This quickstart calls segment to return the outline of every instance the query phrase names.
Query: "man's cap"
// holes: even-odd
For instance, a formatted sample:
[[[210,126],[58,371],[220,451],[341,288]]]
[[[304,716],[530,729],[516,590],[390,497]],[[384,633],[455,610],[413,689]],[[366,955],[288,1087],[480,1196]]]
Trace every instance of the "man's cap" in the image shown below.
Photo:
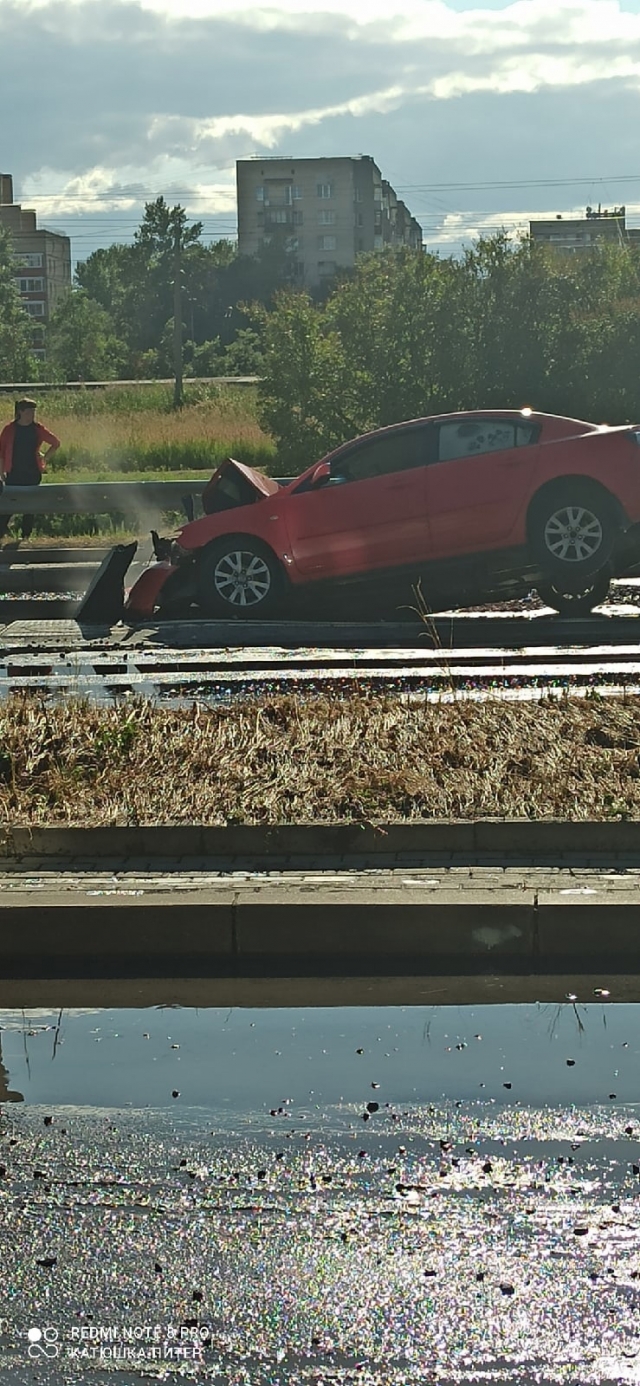
[[[16,415],[27,409],[36,409],[37,405],[36,400],[24,398],[15,402],[15,411]]]

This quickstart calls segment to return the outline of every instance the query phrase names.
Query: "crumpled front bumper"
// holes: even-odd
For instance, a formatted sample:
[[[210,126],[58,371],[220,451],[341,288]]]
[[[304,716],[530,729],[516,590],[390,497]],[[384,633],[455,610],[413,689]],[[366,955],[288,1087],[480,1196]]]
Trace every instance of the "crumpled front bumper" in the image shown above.
[[[124,614],[126,618],[136,620],[152,617],[156,608],[160,603],[160,595],[168,580],[172,575],[179,571],[177,566],[167,560],[162,560],[153,564],[144,571],[129,592],[124,603]]]

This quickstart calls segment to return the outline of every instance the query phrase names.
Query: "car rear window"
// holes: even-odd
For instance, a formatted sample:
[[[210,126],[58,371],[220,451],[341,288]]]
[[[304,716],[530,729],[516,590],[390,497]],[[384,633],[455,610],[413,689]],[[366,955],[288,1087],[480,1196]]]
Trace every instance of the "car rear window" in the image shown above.
[[[442,423],[439,427],[438,450],[438,461],[447,461],[469,456],[480,455],[527,445],[536,441],[540,430],[537,425],[529,422],[513,421],[497,418],[493,419],[451,421]]]

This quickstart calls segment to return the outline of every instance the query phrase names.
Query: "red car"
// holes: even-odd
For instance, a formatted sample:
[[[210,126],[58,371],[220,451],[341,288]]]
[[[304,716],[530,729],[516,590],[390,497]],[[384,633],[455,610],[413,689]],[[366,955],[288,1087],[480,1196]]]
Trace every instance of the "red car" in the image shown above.
[[[366,581],[388,595],[398,577],[407,592],[418,583],[431,610],[445,604],[472,605],[526,594],[533,586],[555,609],[580,615],[604,599],[611,576],[627,574],[640,564],[640,429],[629,426],[612,428],[524,409],[465,412],[413,420],[374,431],[337,448],[292,481],[282,484],[230,458],[217,469],[203,494],[204,516],[183,526],[172,540],[153,538],[157,562],[144,572],[129,594],[125,613],[135,620],[195,603],[215,617],[267,617],[286,608],[288,595],[299,589]]]

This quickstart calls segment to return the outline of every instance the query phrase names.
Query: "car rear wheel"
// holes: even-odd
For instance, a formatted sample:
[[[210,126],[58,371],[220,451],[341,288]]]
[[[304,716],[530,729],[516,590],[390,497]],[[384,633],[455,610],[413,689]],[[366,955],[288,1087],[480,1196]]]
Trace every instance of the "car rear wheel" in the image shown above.
[[[569,479],[564,485],[545,492],[533,505],[530,518],[530,541],[535,559],[558,591],[579,591],[584,577],[599,573],[608,563],[619,531],[611,503],[603,492],[580,481],[572,483]]]
[[[245,619],[260,618],[273,614],[282,595],[282,575],[275,557],[267,547],[249,537],[240,536],[216,542],[206,549],[199,563],[198,591],[200,604],[208,614],[225,617],[237,616]]]
[[[611,570],[607,569],[595,575],[580,589],[565,591],[550,582],[540,582],[536,588],[539,598],[547,605],[566,617],[580,617],[590,614],[594,607],[601,605],[607,598],[610,584]]]

